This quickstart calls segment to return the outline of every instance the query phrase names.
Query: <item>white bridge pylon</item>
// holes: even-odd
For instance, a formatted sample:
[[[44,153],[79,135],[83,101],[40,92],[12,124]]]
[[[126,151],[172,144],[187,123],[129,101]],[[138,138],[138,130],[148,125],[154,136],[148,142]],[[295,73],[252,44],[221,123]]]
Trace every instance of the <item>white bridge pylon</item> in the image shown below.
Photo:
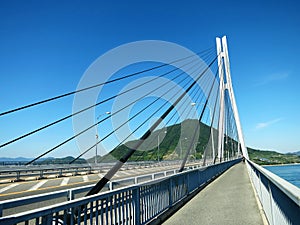
[[[226,36],[223,36],[222,39],[218,37],[216,39],[216,43],[218,59],[219,77],[220,82],[219,86],[220,96],[220,111],[218,128],[219,132],[218,143],[218,157],[221,162],[224,157],[224,140],[225,114],[225,110],[224,108],[225,104],[224,99],[226,89],[229,94],[230,101],[232,108],[237,129],[238,139],[242,151],[242,155],[247,159],[249,158],[247,149],[245,145],[239,116],[232,84],[230,70],[230,66],[228,52],[227,41]],[[239,153],[240,155],[240,149],[238,149]],[[225,78],[224,75],[224,70],[225,72]]]

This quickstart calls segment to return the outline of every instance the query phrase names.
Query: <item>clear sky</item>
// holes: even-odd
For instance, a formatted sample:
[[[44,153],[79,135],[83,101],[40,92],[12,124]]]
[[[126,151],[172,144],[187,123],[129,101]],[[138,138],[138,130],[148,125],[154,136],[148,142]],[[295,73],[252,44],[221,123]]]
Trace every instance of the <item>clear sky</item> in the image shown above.
[[[300,44],[299,40],[300,28],[300,4],[297,0],[273,1],[235,1],[101,1],[0,1],[0,112],[59,94],[74,90],[87,67],[98,57],[113,48],[129,42],[143,40],[163,40],[179,44],[196,52],[215,45],[215,37],[226,35],[228,40],[232,79],[246,143],[249,147],[287,152],[300,150],[300,116],[300,92],[299,88],[300,78],[299,60]],[[27,110],[21,117],[7,116],[0,118],[0,143],[24,132],[71,112],[72,97],[59,102],[54,111],[51,104],[36,111]],[[25,145],[16,152],[14,146],[0,150],[0,157],[26,156],[30,157],[36,154],[36,146],[42,147],[52,140],[63,140],[72,134],[70,122],[65,122],[60,128],[61,134],[52,133],[50,137],[41,140],[33,146]]]

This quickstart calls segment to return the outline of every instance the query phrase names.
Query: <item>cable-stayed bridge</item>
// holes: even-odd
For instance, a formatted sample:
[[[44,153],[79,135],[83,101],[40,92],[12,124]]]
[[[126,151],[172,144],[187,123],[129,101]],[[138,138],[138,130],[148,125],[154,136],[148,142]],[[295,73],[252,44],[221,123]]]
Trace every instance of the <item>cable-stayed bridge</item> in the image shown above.
[[[300,219],[299,200],[299,189],[279,178],[250,161],[244,140],[231,79],[229,56],[226,37],[216,39],[216,48],[210,48],[196,54],[168,43],[155,42],[137,43],[133,52],[130,45],[114,51],[92,65],[81,80],[77,90],[66,93],[0,113],[1,118],[24,113],[74,95],[73,112],[9,139],[0,144],[1,151],[8,151],[23,145],[27,140],[34,145],[46,133],[60,124],[73,118],[74,134],[62,139],[50,146],[40,148],[39,153],[22,167],[22,174],[27,173],[28,166],[35,165],[51,154],[64,155],[71,143],[76,143],[80,151],[68,160],[65,170],[75,165],[78,160],[90,158],[89,172],[103,170],[100,176],[89,186],[46,193],[2,201],[0,224],[159,224],[164,222],[172,224],[299,224]],[[126,179],[115,179],[128,164],[133,171],[141,170],[139,174],[129,173]],[[121,63],[108,60],[118,52],[123,58]],[[28,190],[39,189],[49,181],[41,180]],[[39,208],[18,212],[19,207],[34,205]],[[45,179],[45,175],[50,168],[40,169],[40,179]],[[3,193],[18,186],[18,184],[0,188]],[[60,184],[65,184],[70,180],[61,178]],[[113,74],[105,78],[102,71]],[[59,129],[53,134],[61,135]],[[85,174],[85,182],[89,179]],[[82,194],[75,198],[76,193]],[[63,172],[58,172],[60,178]],[[165,51],[169,54],[166,58]]]

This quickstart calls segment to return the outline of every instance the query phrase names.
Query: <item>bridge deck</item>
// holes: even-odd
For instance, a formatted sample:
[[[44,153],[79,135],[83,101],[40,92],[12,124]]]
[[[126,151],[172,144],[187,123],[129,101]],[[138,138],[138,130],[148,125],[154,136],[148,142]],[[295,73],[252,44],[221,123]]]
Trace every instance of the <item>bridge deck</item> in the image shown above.
[[[209,185],[165,222],[164,225],[171,225],[196,224],[194,225],[203,224],[229,225],[252,224],[258,225],[260,224],[264,224],[261,216],[259,210],[247,171],[246,165],[243,163],[239,163],[231,168]]]

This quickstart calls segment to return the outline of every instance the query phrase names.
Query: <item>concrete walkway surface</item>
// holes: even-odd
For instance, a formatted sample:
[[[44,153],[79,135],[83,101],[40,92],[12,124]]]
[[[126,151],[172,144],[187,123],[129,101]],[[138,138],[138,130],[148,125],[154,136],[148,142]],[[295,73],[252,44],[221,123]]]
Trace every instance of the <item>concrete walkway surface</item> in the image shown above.
[[[239,163],[228,170],[205,188],[165,222],[164,225],[264,225],[263,220],[261,215],[255,198],[254,191],[251,185],[246,166],[244,163]]]

